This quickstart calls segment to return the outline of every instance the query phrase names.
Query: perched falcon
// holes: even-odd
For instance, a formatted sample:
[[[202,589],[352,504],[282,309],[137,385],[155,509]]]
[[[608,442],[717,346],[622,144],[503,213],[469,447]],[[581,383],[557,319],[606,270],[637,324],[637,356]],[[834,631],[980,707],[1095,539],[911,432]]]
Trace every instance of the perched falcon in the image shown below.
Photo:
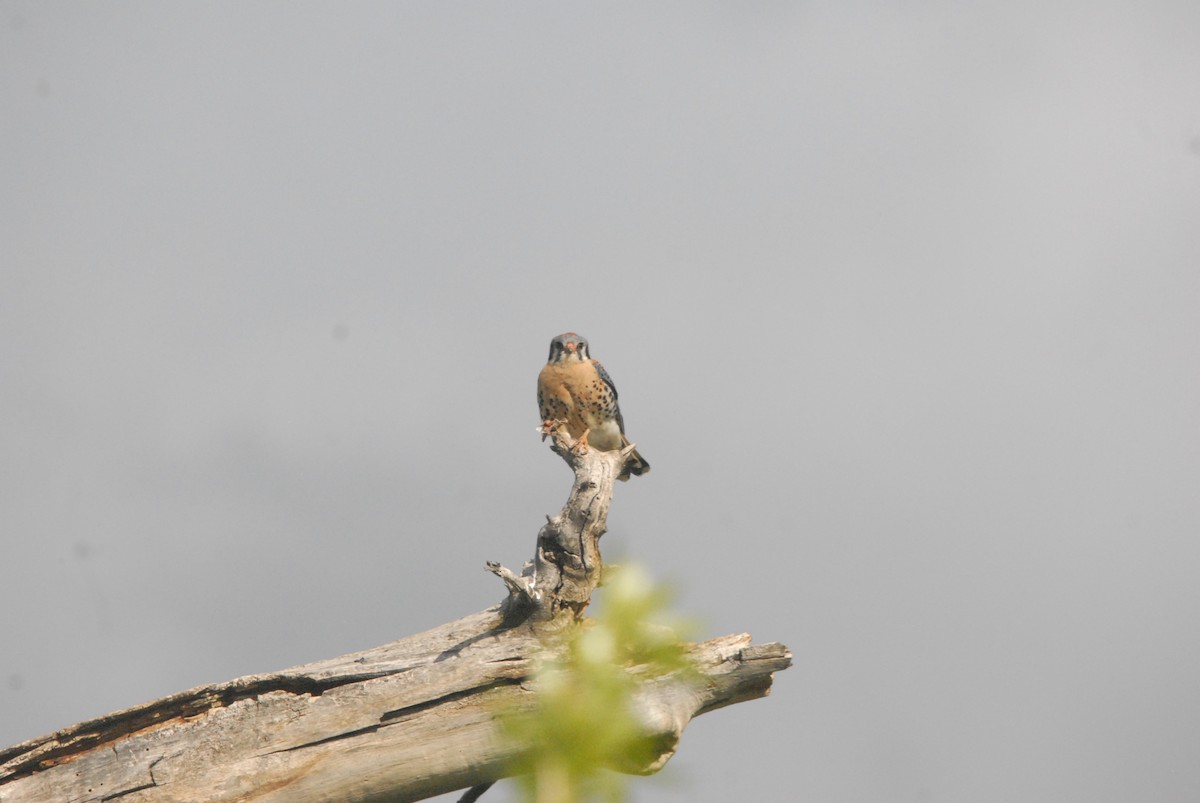
[[[537,397],[540,415],[543,421],[558,420],[565,421],[567,430],[572,437],[583,438],[586,432],[586,443],[603,451],[618,450],[628,445],[616,389],[609,375],[598,361],[590,358],[587,339],[569,331],[552,339],[548,362],[539,374]],[[628,480],[630,474],[639,475],[649,472],[650,466],[636,450],[630,455],[618,480]]]

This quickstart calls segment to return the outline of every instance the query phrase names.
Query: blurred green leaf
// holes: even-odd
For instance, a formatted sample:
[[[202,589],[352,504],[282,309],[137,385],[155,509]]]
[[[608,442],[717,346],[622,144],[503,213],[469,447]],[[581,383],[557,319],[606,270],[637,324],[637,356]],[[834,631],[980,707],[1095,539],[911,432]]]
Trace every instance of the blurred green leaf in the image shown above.
[[[606,578],[595,617],[576,625],[566,638],[565,646],[543,660],[535,671],[536,702],[531,710],[501,713],[500,718],[508,735],[526,748],[514,768],[519,775],[528,799],[537,803],[573,803],[592,800],[619,801],[625,797],[625,776],[609,771],[612,767],[645,767],[661,754],[662,742],[642,730],[633,707],[637,686],[652,678],[691,671],[681,634],[689,627],[666,612],[671,592],[655,584],[640,566],[624,566]]]

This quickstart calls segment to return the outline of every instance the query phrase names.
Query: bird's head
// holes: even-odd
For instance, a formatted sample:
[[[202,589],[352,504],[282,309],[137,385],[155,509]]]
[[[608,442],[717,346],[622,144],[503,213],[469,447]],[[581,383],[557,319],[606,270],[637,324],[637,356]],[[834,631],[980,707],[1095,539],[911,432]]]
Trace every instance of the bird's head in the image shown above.
[[[548,362],[552,363],[565,362],[571,360],[585,361],[589,359],[588,346],[587,340],[574,332],[568,332],[554,337],[551,342]]]

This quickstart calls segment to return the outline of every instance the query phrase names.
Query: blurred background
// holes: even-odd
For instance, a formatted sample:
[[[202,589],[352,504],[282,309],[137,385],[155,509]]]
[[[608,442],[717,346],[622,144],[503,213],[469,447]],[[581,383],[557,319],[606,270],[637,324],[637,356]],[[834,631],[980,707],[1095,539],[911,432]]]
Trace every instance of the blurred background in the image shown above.
[[[701,716],[661,775],[632,782],[634,801],[1196,801],[1200,788],[1200,4],[1190,2],[1003,4],[709,3],[77,3],[0,0],[0,745],[181,690],[371,647],[493,605],[505,592],[482,563],[530,558],[539,524],[565,500],[570,473],[536,437],[535,379],[555,333],[582,332],[619,386],[628,432],[655,470],[616,489],[605,558],[639,562],[678,591],[676,610],[704,622],[703,637],[743,631],[794,650],[770,697]],[[514,801],[515,787],[502,783],[484,799]]]

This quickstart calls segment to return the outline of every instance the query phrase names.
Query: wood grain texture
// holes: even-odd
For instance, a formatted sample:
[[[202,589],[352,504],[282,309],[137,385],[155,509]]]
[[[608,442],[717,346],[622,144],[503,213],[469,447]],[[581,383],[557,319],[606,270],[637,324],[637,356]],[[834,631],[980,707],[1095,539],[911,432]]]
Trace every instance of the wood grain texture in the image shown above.
[[[270,673],[197,688],[82,723],[0,751],[0,803],[36,803],[252,801],[267,803],[322,801],[413,801],[503,778],[520,745],[501,737],[493,716],[498,709],[531,706],[536,692],[530,675],[535,657],[560,650],[558,635],[579,619],[602,575],[598,543],[624,453],[576,450],[570,438],[557,432],[553,448],[572,466],[576,477],[567,505],[539,531],[536,560],[520,575],[489,563],[510,589],[508,599],[492,608],[384,646]],[[685,725],[698,714],[768,694],[773,672],[790,666],[790,653],[780,644],[753,645],[744,633],[689,646],[698,671],[659,677],[641,684],[636,706],[646,731],[662,745],[661,755],[648,766],[616,768],[628,772],[655,772],[673,754]]]

